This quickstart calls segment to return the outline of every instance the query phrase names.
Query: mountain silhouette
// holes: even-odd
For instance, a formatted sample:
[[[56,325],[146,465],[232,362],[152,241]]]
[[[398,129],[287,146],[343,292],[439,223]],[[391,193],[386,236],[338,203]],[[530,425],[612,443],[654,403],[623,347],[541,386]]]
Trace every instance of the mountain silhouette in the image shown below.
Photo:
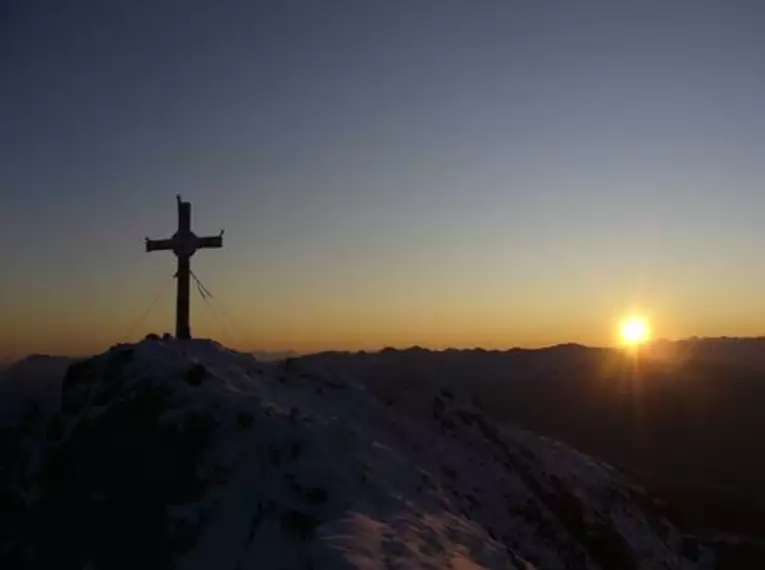
[[[22,425],[0,431],[3,457],[9,458],[0,483],[3,519],[0,529],[0,562],[7,568],[360,568],[396,567],[409,568],[711,568],[715,557],[708,547],[677,529],[663,514],[663,505],[611,467],[558,442],[513,427],[498,425],[461,393],[442,387],[420,395],[425,406],[402,407],[378,397],[348,374],[330,374],[317,362],[301,359],[267,363],[209,341],[157,340],[117,346],[102,354],[70,365],[63,380],[59,412],[47,417],[26,418]]]

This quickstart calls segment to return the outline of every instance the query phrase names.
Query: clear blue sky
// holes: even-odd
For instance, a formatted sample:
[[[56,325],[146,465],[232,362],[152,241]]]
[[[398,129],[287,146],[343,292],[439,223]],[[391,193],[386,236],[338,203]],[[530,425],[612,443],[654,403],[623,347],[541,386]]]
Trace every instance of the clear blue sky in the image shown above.
[[[610,343],[615,320],[633,309],[651,316],[657,336],[760,333],[765,315],[765,223],[765,38],[765,7],[757,1],[483,0],[61,1],[5,1],[0,12],[0,358],[31,351],[88,352],[149,330],[172,330],[172,289],[136,331],[129,329],[175,269],[171,254],[143,252],[143,236],[169,237],[174,229],[176,192],[193,201],[195,231],[205,235],[226,227],[225,249],[197,253],[193,266],[239,331],[195,300],[192,332],[218,338],[228,330],[234,344],[274,348],[351,348],[417,344],[428,346],[527,346],[568,341]]]

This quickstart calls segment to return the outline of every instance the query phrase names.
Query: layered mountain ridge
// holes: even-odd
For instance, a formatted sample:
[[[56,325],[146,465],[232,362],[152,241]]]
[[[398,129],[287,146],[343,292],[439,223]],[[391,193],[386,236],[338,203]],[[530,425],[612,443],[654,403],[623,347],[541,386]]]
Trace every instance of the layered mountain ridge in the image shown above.
[[[2,432],[2,451],[9,460],[0,477],[0,498],[6,506],[0,533],[0,561],[5,567],[28,568],[338,569],[429,568],[556,568],[577,569],[712,568],[713,554],[691,537],[682,535],[663,515],[661,505],[609,466],[559,443],[510,426],[500,427],[458,391],[444,387],[420,396],[422,405],[405,407],[375,396],[350,375],[332,375],[307,361],[263,362],[210,341],[147,340],[133,345],[119,345],[102,354],[70,365],[63,382],[60,412],[46,418],[26,418],[22,426]]]

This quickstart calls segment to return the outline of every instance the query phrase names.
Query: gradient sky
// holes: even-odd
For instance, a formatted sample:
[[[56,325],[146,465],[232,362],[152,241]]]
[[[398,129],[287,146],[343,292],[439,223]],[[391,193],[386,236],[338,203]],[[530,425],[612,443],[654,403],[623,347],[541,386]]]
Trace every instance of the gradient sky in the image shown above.
[[[151,331],[172,331],[174,257],[168,252],[145,254],[143,237],[168,238],[176,226],[175,193],[192,201],[194,228],[200,235],[226,229],[224,250],[200,251],[191,264],[213,294],[217,313],[193,291],[192,332],[239,347],[315,349],[393,346],[535,346],[560,342],[611,343],[616,320],[634,309],[651,316],[657,336],[760,334],[765,320],[765,44],[765,9],[759,1],[480,0],[62,1],[6,0],[0,15],[0,359],[31,352],[88,353]],[[143,322],[138,318],[164,286],[166,295]]]

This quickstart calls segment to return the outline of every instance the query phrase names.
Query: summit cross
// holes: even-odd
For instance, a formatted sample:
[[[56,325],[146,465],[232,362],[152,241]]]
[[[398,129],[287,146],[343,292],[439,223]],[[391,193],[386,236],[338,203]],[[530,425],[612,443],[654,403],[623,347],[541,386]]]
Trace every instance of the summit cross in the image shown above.
[[[211,248],[221,248],[223,244],[223,230],[216,236],[198,237],[191,231],[191,202],[182,201],[181,195],[177,195],[178,219],[178,229],[170,239],[154,240],[145,237],[146,252],[161,251],[171,251],[177,256],[177,271],[176,275],[177,285],[176,314],[176,329],[175,336],[179,339],[191,339],[191,334],[189,320],[190,310],[189,306],[190,290],[190,258],[198,249]]]

